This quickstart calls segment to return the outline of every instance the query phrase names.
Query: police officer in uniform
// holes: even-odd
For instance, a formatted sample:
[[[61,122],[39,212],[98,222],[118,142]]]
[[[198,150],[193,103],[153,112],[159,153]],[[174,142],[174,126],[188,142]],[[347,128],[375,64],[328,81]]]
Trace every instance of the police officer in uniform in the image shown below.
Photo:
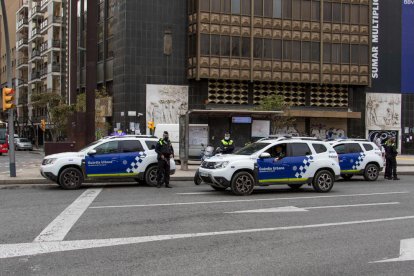
[[[155,150],[157,154],[158,165],[157,178],[157,188],[160,188],[164,182],[166,188],[173,188],[169,185],[170,175],[170,159],[174,154],[173,148],[169,139],[169,135],[167,131],[164,131],[163,136],[157,143]]]
[[[397,170],[396,172],[397,164],[396,157],[398,153],[397,150],[396,142],[395,141],[395,137],[391,137],[386,141],[385,146],[386,168],[384,176],[384,178],[391,180],[391,179],[396,180],[400,180],[397,176]]]
[[[234,143],[232,139],[231,141],[230,134],[231,133],[226,132],[224,139],[221,140],[220,148],[222,153],[225,154],[229,154],[233,153],[234,149]]]

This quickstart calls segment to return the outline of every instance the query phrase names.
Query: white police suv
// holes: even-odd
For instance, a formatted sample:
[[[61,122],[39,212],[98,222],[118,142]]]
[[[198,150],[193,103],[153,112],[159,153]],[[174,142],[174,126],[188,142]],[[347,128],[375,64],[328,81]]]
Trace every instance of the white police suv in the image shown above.
[[[286,184],[293,189],[297,189],[306,184],[312,185],[317,192],[328,192],[332,189],[334,182],[340,175],[340,168],[338,162],[338,155],[330,144],[316,139],[308,138],[297,138],[282,137],[274,139],[262,140],[251,144],[241,149],[234,154],[226,155],[217,155],[206,160],[202,163],[199,169],[199,174],[203,182],[210,185],[216,190],[224,190],[230,187],[233,193],[237,195],[247,195],[251,194],[255,186],[265,186],[277,184]],[[281,151],[283,158],[278,158]]]
[[[78,152],[70,152],[57,154],[46,156],[43,160],[41,168],[41,175],[53,181],[58,184],[64,189],[76,189],[80,187],[85,179],[110,178],[131,178],[135,179],[139,182],[144,182],[150,185],[156,186],[157,166],[157,155],[154,149],[159,139],[150,136],[146,136],[124,135],[126,136],[111,136],[94,142]],[[170,160],[171,169],[170,174],[175,174],[175,164],[173,159]]]
[[[347,180],[351,179],[355,175],[363,175],[365,180],[370,181],[374,181],[378,179],[379,174],[383,169],[385,161],[382,152],[375,143],[360,139],[343,139],[329,142],[333,147],[339,156],[339,162],[341,170],[341,177]]]

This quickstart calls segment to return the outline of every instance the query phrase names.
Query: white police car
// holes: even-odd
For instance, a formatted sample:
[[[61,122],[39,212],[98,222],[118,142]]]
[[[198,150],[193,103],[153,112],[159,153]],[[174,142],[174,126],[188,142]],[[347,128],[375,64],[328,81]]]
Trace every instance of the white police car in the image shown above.
[[[110,178],[131,178],[135,179],[139,182],[144,182],[150,185],[156,186],[157,164],[157,155],[154,150],[158,140],[157,138],[146,136],[125,135],[108,137],[94,142],[78,152],[68,152],[46,156],[43,160],[41,168],[41,175],[55,182],[65,189],[76,189],[80,187],[85,179]],[[175,164],[173,159],[170,160],[171,169],[170,174],[175,174]]]
[[[330,144],[316,139],[308,138],[290,138],[282,137],[282,138],[263,140],[253,143],[241,149],[234,154],[226,155],[217,155],[206,160],[202,163],[199,169],[199,174],[203,182],[210,185],[216,190],[224,190],[230,187],[233,193],[237,195],[247,195],[251,194],[255,186],[265,186],[277,184],[286,184],[293,189],[297,189],[306,184],[312,185],[317,192],[328,192],[332,189],[334,182],[340,175],[340,171],[337,154]],[[275,152],[277,147],[282,147],[285,156],[281,159],[277,161]]]
[[[375,143],[360,139],[345,139],[329,142],[333,147],[339,156],[339,162],[341,170],[341,177],[347,180],[351,179],[355,175],[363,175],[365,180],[370,181],[374,181],[378,179],[379,174],[383,169],[385,161],[382,152]]]

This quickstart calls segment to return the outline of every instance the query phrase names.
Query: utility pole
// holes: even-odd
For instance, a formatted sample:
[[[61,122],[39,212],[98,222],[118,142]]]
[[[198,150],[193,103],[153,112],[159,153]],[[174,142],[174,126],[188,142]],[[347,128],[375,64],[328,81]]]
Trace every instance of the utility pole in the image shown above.
[[[11,59],[10,54],[11,54],[9,37],[9,33],[7,17],[5,5],[5,1],[1,0],[1,6],[5,39],[6,53],[7,78],[7,86],[12,89],[12,74]],[[15,151],[14,142],[14,122],[13,118],[14,114],[13,115],[14,110],[12,108],[8,110],[8,117],[9,149],[9,161],[10,177],[16,177]]]

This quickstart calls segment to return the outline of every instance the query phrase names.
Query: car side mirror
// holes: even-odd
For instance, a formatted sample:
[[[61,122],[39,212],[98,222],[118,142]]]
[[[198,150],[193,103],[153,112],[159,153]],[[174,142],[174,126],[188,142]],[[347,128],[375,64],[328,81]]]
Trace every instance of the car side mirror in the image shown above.
[[[95,155],[97,152],[97,151],[93,149],[91,150],[87,153],[87,154],[91,156]]]
[[[260,159],[264,159],[271,158],[271,157],[270,153],[264,152],[262,153],[261,153],[259,157]]]

